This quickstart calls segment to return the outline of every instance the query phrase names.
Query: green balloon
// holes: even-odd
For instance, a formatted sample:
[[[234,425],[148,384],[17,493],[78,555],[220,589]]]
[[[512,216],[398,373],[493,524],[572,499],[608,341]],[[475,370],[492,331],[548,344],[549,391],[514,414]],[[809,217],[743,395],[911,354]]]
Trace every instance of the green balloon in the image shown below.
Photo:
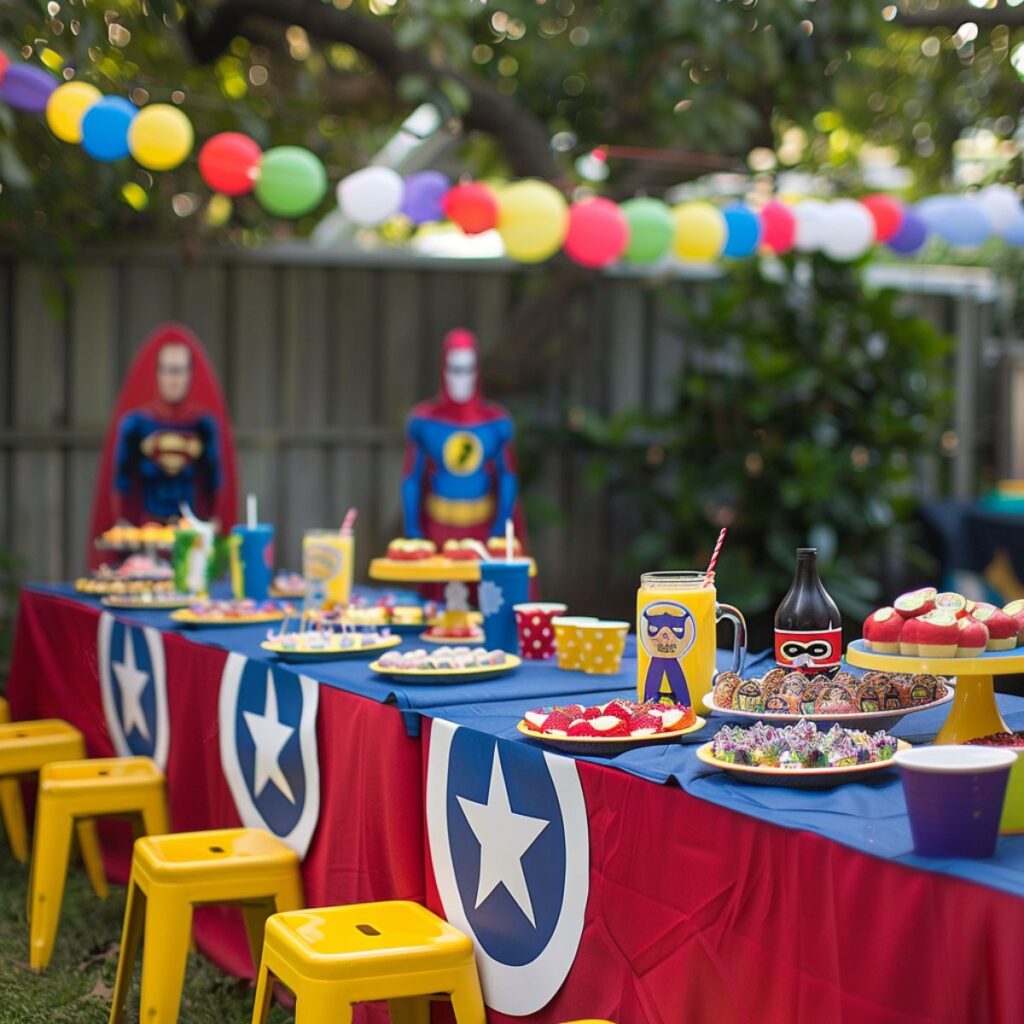
[[[624,201],[620,207],[629,224],[629,241],[623,257],[627,262],[641,264],[657,262],[667,253],[674,235],[674,223],[669,207],[660,200],[644,197],[640,197]]]
[[[327,174],[322,162],[310,151],[296,146],[282,146],[267,150],[261,157],[254,191],[257,199],[266,211],[273,215],[288,218],[299,217],[315,209],[327,192]]]

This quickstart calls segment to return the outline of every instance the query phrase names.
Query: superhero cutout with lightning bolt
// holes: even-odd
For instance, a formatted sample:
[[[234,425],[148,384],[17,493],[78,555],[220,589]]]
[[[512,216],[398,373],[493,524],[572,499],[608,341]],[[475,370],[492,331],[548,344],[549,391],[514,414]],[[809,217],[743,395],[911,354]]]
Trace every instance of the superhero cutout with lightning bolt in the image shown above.
[[[517,502],[518,482],[514,467],[513,424],[507,412],[499,405],[485,401],[480,393],[478,341],[469,330],[455,328],[445,336],[442,352],[441,390],[436,399],[414,406],[407,423],[407,451],[402,490],[405,537],[431,539],[440,549],[446,540],[472,538],[480,541],[503,535],[506,518],[513,517],[518,537],[524,536]]]

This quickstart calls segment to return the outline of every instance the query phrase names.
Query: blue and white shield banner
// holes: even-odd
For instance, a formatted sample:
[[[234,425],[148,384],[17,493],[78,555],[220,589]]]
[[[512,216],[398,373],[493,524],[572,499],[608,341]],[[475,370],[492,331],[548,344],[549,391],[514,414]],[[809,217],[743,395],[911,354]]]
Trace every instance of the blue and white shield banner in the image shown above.
[[[162,637],[157,629],[130,626],[105,612],[100,615],[97,637],[97,655],[101,695],[108,731],[117,756],[146,756],[152,758],[162,771],[166,768],[170,727],[167,703],[166,670]]]
[[[224,666],[219,697],[219,731],[222,768],[243,825],[267,829],[304,857],[318,823],[320,804],[320,780],[316,730],[319,686],[310,678],[232,652]]]
[[[426,808],[429,844],[436,884],[447,920],[473,938],[486,1004],[494,1010],[516,1017],[538,1012],[553,998],[571,969],[582,934],[589,887],[589,829],[583,793],[575,762],[520,743],[509,743],[438,719],[432,722],[426,785]]]

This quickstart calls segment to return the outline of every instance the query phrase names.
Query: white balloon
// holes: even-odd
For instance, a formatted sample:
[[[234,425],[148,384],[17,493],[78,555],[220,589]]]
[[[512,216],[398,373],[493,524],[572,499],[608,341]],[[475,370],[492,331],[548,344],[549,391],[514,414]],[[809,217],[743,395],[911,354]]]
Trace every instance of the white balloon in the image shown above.
[[[1012,187],[1004,184],[992,184],[981,190],[975,200],[981,207],[996,234],[1003,235],[1012,230],[1024,213],[1018,195]]]
[[[870,249],[875,239],[875,223],[869,211],[860,203],[850,199],[841,199],[829,204],[828,213],[822,245],[822,252],[833,260],[844,262],[851,261],[858,258]]]
[[[812,252],[821,248],[824,240],[828,214],[828,204],[822,200],[808,199],[797,203],[793,209],[796,220],[796,229],[794,248],[801,252]]]
[[[361,226],[370,227],[381,224],[399,212],[404,192],[403,178],[395,171],[387,167],[369,166],[351,174],[338,183],[336,192],[338,204],[343,215],[350,221]]]

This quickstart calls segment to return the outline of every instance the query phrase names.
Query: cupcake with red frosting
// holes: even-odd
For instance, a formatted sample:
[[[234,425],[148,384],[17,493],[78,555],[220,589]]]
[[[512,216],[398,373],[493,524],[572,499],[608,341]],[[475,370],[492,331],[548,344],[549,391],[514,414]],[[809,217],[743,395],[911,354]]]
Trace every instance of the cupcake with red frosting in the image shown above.
[[[863,627],[863,637],[869,650],[882,654],[900,654],[900,634],[905,620],[892,606],[886,606],[875,611],[865,621]]]

